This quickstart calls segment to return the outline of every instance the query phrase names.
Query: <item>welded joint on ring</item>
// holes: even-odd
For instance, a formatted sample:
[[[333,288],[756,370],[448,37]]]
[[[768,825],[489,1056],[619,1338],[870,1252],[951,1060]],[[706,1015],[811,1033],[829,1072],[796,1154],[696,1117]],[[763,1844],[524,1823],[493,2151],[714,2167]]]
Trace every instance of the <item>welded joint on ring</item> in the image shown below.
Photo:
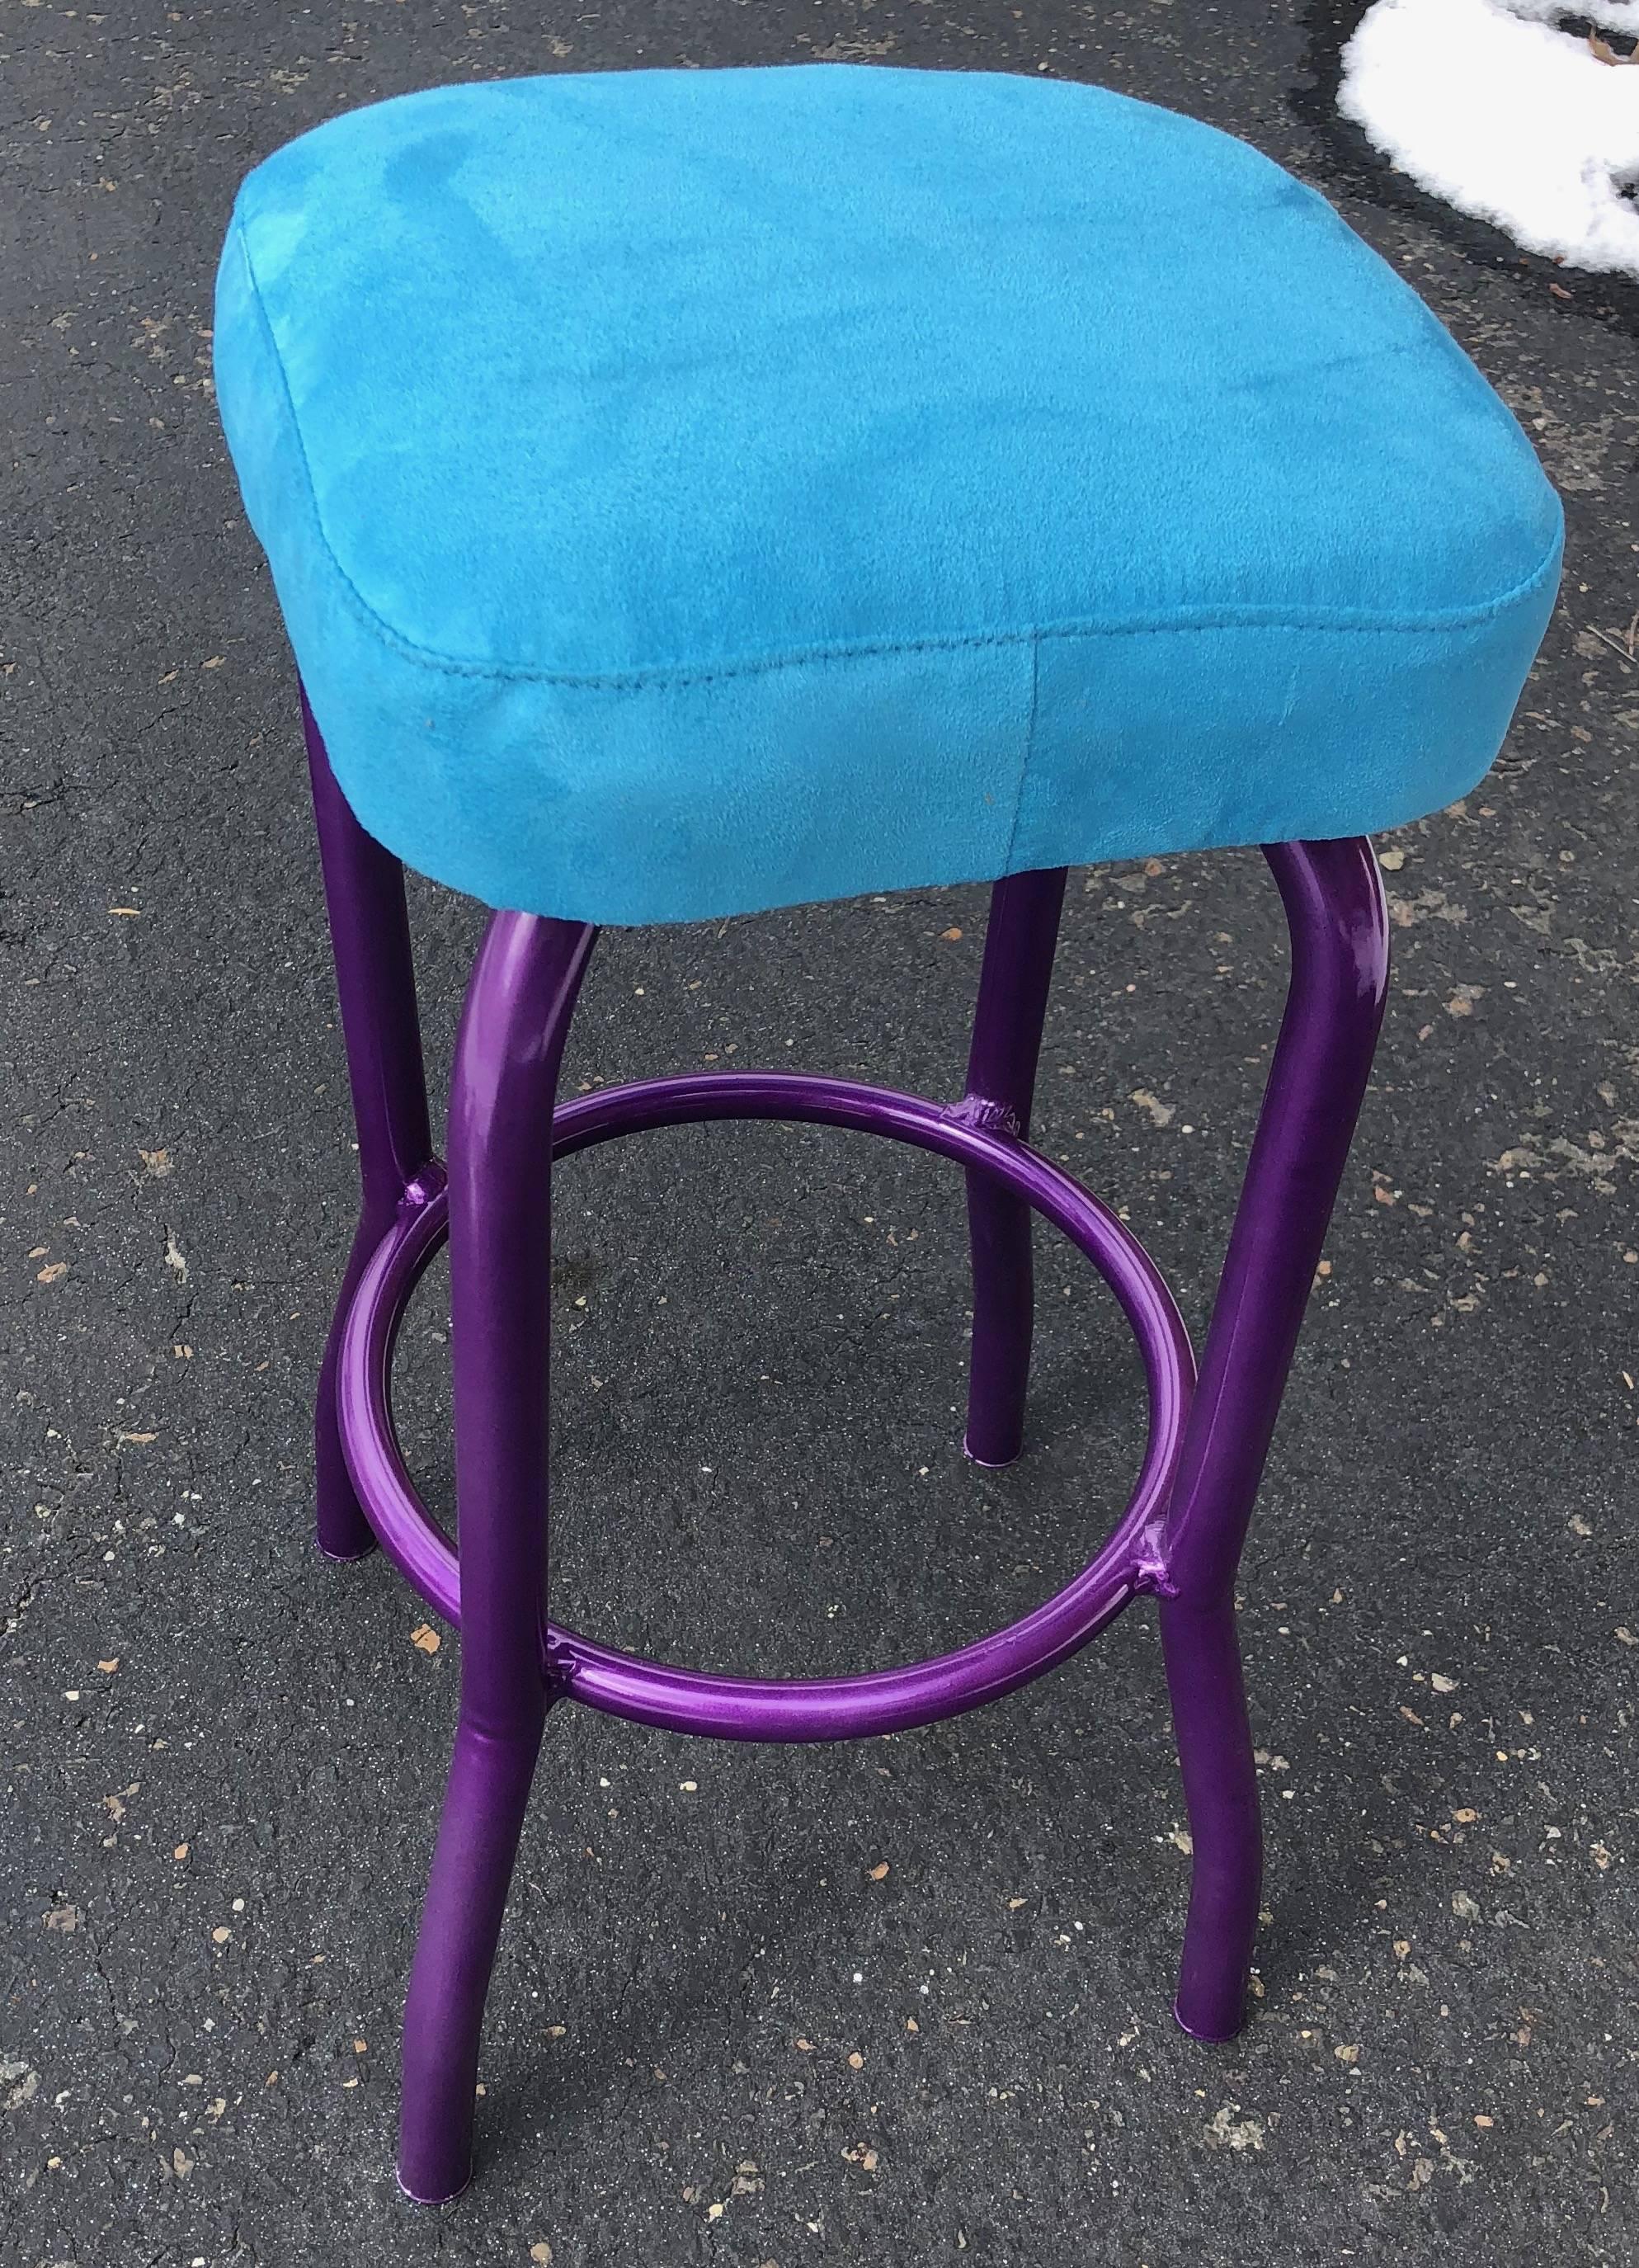
[[[572,1646],[565,1643],[562,1631],[555,1625],[548,1624],[543,1632],[542,1647],[542,1672],[549,1699],[573,1697],[574,1679],[581,1665]]]
[[[441,1160],[431,1158],[420,1168],[406,1186],[400,1199],[400,1214],[412,1214],[422,1211],[443,1196],[447,1185],[447,1172]]]
[[[1181,1596],[1181,1588],[1160,1556],[1145,1554],[1136,1565],[1133,1576],[1135,1589],[1140,1593],[1165,1602]]]
[[[969,1093],[955,1104],[947,1107],[944,1115],[953,1123],[1018,1139],[1022,1138],[1022,1126],[1016,1111],[1009,1105],[981,1094]]]
[[[1136,1540],[1136,1557],[1134,1565],[1134,1587],[1142,1594],[1165,1601],[1181,1596],[1181,1587],[1171,1571],[1166,1550],[1166,1516],[1165,1508],[1144,1525]]]

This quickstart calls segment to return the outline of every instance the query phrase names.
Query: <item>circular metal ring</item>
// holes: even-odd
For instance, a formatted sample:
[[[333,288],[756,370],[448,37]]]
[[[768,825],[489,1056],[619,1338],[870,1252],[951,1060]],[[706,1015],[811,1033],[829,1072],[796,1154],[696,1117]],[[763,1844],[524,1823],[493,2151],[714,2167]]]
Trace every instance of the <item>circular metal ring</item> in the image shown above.
[[[1110,1285],[1131,1326],[1144,1365],[1149,1405],[1147,1451],[1128,1506],[1101,1550],[1068,1585],[1023,1618],[949,1653],[915,1664],[835,1679],[764,1680],[718,1675],[647,1661],[548,1623],[542,1671],[556,1690],[609,1712],[672,1729],[748,1740],[805,1741],[887,1733],[955,1714],[1015,1690],[1066,1659],[1109,1622],[1145,1584],[1145,1539],[1165,1506],[1178,1459],[1195,1370],[1187,1335],[1166,1283],[1131,1230],[1071,1177],[1009,1133],[923,1099],[846,1081],[785,1073],[736,1071],[643,1082],[576,1097],[555,1114],[551,1150],[555,1159],[633,1131],[667,1124],[753,1118],[822,1123],[890,1137],[995,1175],[1062,1230]],[[448,1232],[443,1172],[430,1167],[408,1194],[398,1219],[366,1265],[349,1307],[338,1364],[338,1423],[354,1485],[383,1550],[430,1605],[459,1624],[460,1583],[455,1547],[419,1502],[392,1422],[390,1378],[393,1348],[410,1292]]]

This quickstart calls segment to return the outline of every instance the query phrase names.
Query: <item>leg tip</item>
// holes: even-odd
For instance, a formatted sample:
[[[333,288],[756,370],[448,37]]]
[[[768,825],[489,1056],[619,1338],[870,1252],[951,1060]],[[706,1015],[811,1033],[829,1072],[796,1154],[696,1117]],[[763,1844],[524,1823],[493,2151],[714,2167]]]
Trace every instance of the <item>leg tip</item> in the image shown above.
[[[1244,2028],[1246,2020],[1244,2009],[1226,2026],[1221,2022],[1210,2025],[1193,2021],[1185,2014],[1180,2002],[1175,1999],[1172,2005],[1172,2014],[1180,2028],[1191,2038],[1203,2044],[1224,2044],[1237,2037]]]
[[[333,1565],[351,1565],[371,1556],[377,1547],[373,1536],[370,1542],[359,1548],[343,1550],[334,1549],[322,1540],[318,1541],[318,1549],[321,1556]]]
[[[982,1469],[990,1470],[1004,1470],[1017,1461],[1022,1448],[1022,1443],[1002,1455],[991,1456],[981,1454],[974,1448],[969,1440],[964,1439],[962,1447],[964,1457],[971,1463]]]
[[[412,2186],[401,2168],[396,2174],[397,2186],[409,2202],[421,2206],[434,2207],[452,2203],[463,2195],[471,2183],[473,2176],[471,2165],[453,2187],[444,2187],[435,2183],[428,2185],[433,2193],[427,2193]]]

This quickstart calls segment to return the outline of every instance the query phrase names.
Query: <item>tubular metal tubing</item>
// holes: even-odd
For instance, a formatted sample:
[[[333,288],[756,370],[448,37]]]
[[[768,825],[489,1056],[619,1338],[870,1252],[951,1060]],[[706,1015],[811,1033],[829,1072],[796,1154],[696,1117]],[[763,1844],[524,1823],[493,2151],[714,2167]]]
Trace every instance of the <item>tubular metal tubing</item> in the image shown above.
[[[964,1097],[959,1115],[1026,1139],[1066,879],[1062,868],[1012,875],[994,886]],[[1033,1293],[1030,1205],[992,1175],[970,1169],[967,1195],[974,1289],[974,1316],[965,1450],[973,1462],[989,1467],[1003,1467],[1016,1459],[1023,1446],[1025,1397],[1033,1329]]]
[[[771,1681],[724,1677],[641,1660],[548,1623],[544,1630],[542,1672],[554,1689],[594,1707],[660,1727],[740,1740],[825,1741],[897,1730],[971,1709],[1031,1681],[1077,1650],[1150,1582],[1143,1549],[1169,1491],[1194,1381],[1187,1336],[1168,1288],[1129,1229],[1070,1177],[1007,1134],[966,1123],[959,1114],[921,1099],[845,1082],[778,1072],[706,1073],[638,1084],[575,1098],[556,1112],[550,1149],[555,1159],[643,1128],[721,1119],[755,1118],[825,1123],[886,1135],[940,1152],[1009,1187],[1055,1223],[1106,1277],[1133,1327],[1145,1365],[1150,1403],[1150,1443],[1132,1498],[1105,1546],[1066,1589],[1010,1627],[934,1660],[843,1679]],[[388,1556],[427,1602],[457,1624],[462,1617],[462,1572],[452,1545],[420,1505],[393,1432],[390,1391],[392,1351],[408,1296],[446,1233],[446,1203],[433,1175],[425,1175],[366,1267],[344,1327],[340,1378],[343,1432],[356,1488]]]

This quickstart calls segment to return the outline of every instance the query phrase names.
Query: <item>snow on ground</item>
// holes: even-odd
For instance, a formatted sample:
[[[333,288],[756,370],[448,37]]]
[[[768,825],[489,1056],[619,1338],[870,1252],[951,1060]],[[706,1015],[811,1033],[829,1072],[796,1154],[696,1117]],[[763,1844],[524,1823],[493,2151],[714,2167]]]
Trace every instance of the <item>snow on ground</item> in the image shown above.
[[[1460,211],[1496,224],[1527,250],[1562,258],[1569,266],[1639,275],[1639,207],[1621,194],[1623,184],[1639,181],[1639,67],[1603,62],[1584,40],[1556,26],[1570,8],[1557,0],[1375,0],[1345,49],[1339,107],[1405,173]],[[1577,13],[1612,30],[1639,33],[1639,0],[1577,1]]]

